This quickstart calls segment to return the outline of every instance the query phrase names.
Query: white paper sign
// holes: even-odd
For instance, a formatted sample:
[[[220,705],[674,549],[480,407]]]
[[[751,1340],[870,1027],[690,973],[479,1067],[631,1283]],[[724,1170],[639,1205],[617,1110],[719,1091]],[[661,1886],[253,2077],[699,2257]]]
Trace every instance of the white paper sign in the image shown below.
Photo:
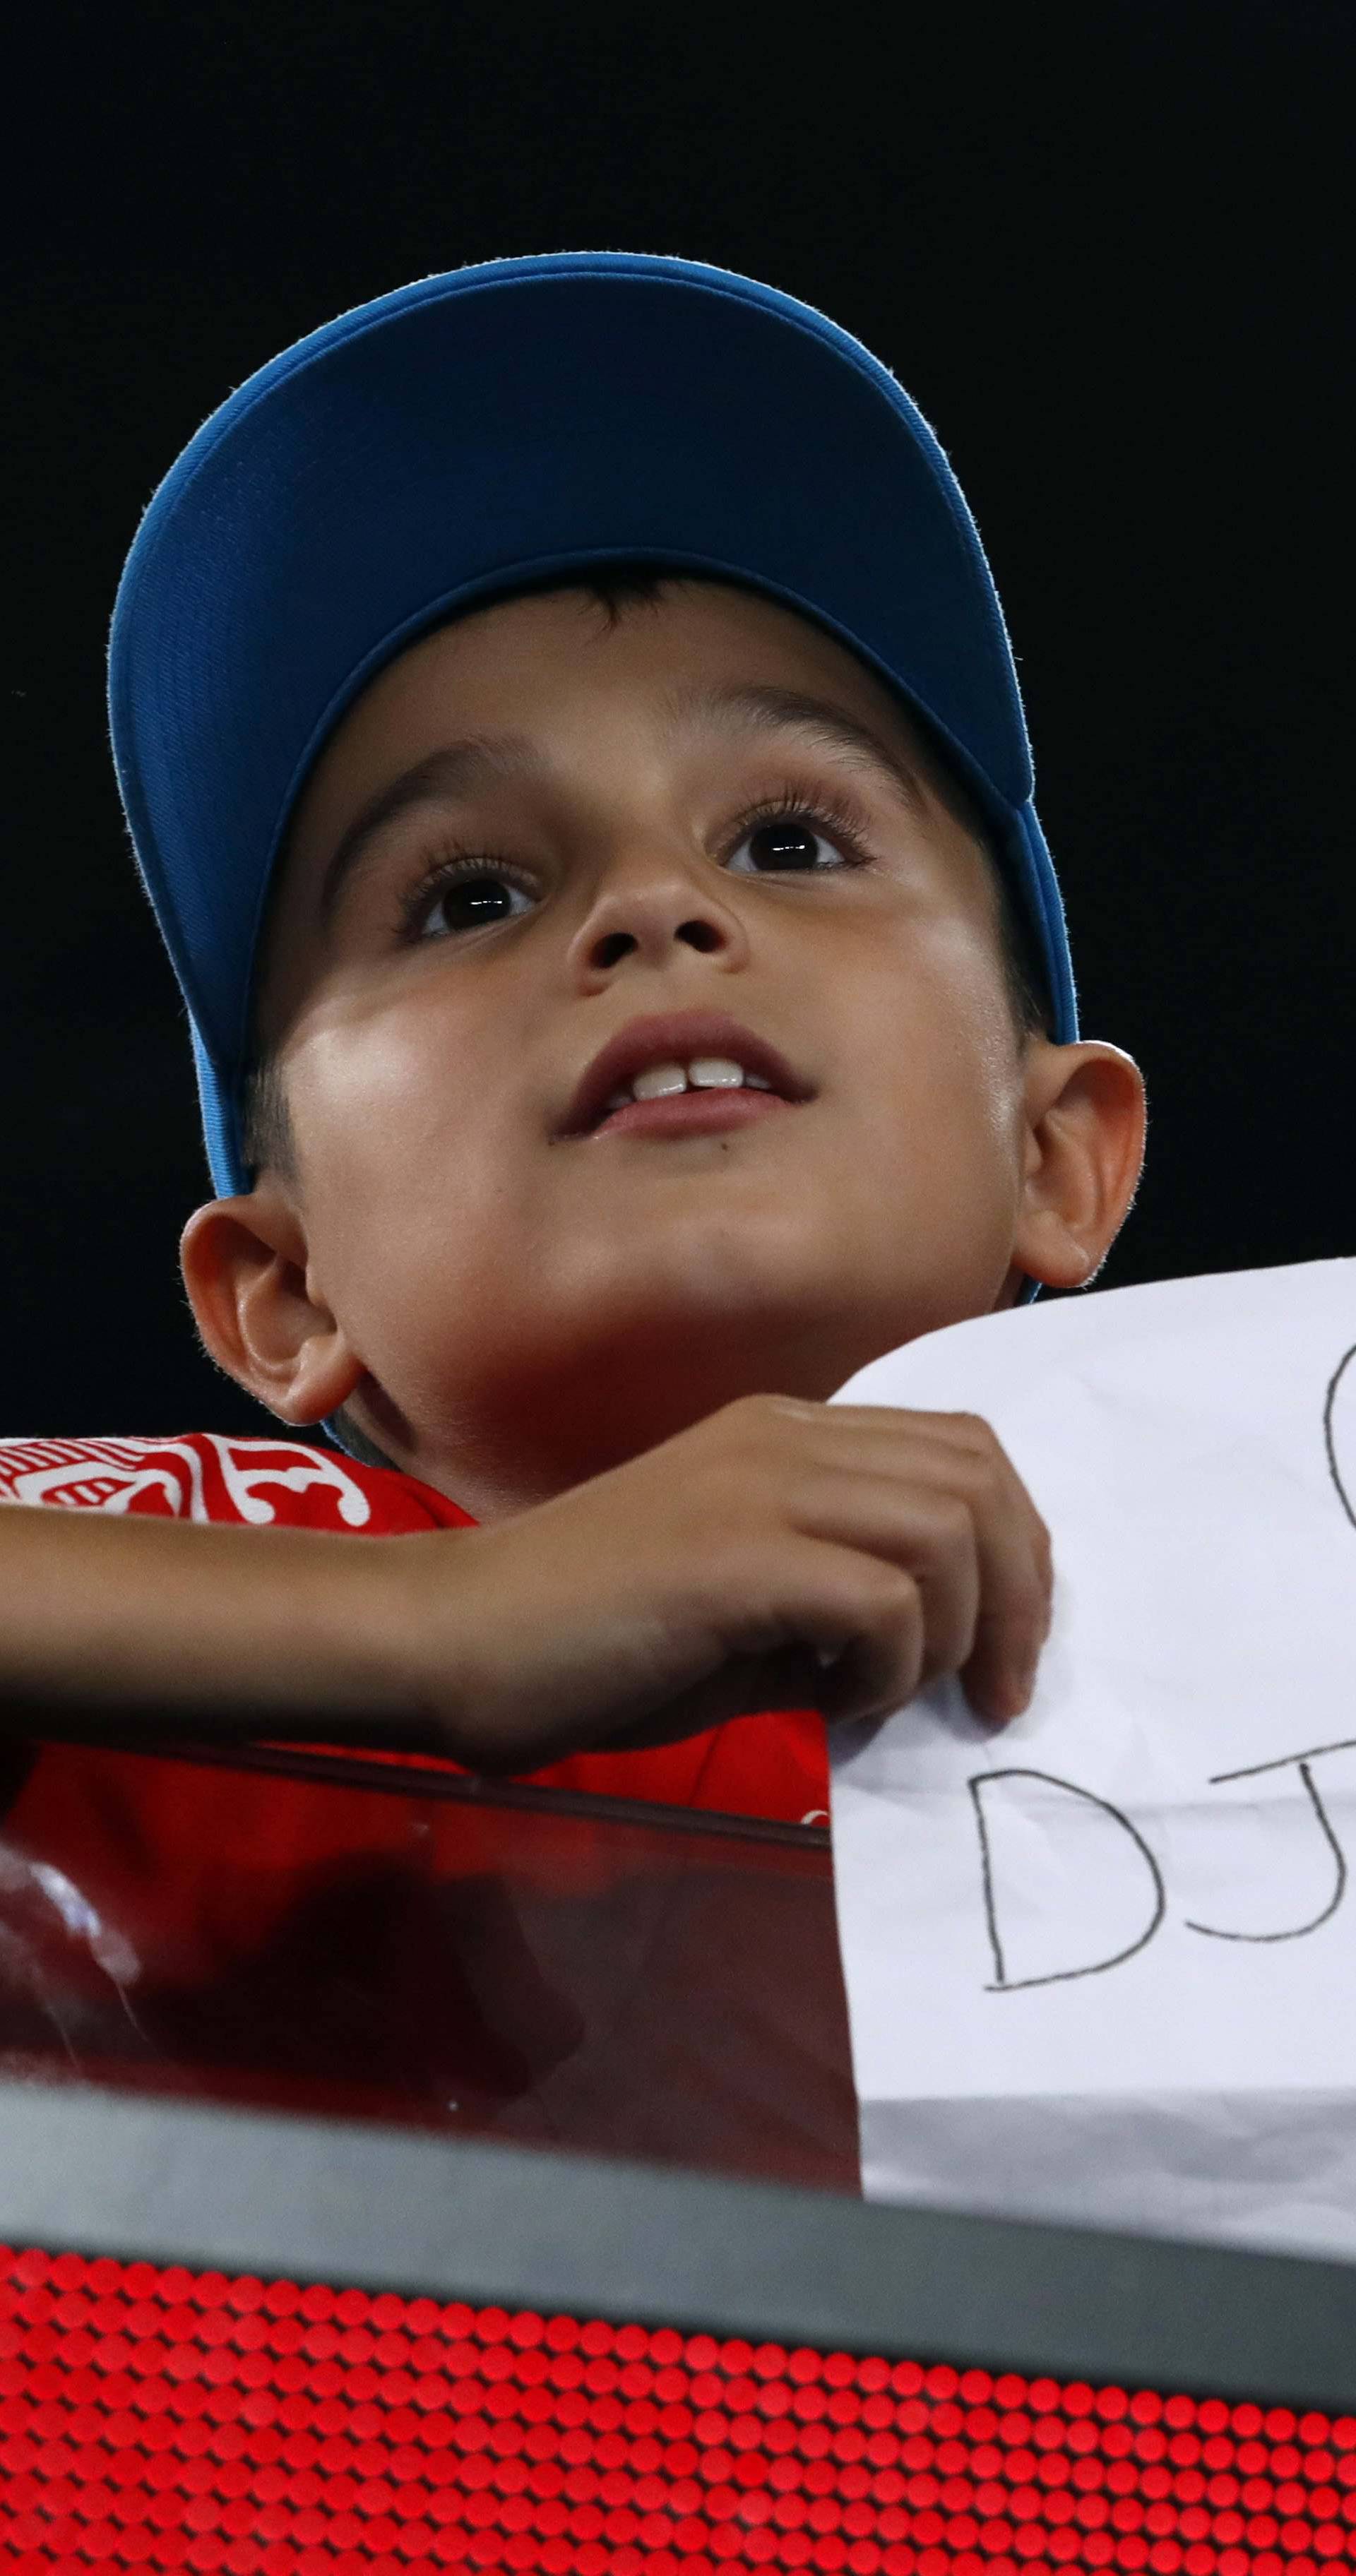
[[[952,1682],[882,1722],[838,1731],[833,1796],[838,1897],[868,2195],[1356,2255],[1356,1620],[1356,1260],[1119,1290],[967,1323],[919,1341],[859,1372],[837,1400],[980,1413],[993,1424],[1052,1531],[1057,1610],[1032,1709],[1003,1731],[975,1720]]]

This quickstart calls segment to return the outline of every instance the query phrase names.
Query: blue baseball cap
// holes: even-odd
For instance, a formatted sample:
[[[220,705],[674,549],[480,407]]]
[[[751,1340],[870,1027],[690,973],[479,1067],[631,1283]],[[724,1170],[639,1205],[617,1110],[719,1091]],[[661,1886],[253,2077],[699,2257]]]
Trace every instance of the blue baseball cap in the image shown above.
[[[616,253],[566,253],[489,262],[422,279],[336,317],[247,379],[196,433],[150,501],[124,568],[110,634],[109,705],[114,760],[138,862],[188,1006],[212,1179],[223,1194],[248,1187],[239,1111],[251,1051],[252,979],[270,880],[299,792],[324,741],[371,677],[422,632],[519,587],[634,560],[746,584],[817,621],[903,695],[973,794],[1046,976],[1054,1036],[1076,1036],[1076,1002],[1059,889],[1033,805],[1030,749],[1002,611],[971,515],[938,442],[890,371],[820,312],[754,280],[677,258]]]

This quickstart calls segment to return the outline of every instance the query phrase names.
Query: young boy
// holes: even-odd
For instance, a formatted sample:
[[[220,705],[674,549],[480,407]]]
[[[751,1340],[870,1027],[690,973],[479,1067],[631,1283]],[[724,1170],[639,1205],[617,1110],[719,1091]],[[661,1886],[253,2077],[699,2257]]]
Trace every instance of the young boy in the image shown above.
[[[1078,1040],[1058,895],[1034,813],[1021,708],[999,609],[968,513],[937,445],[891,376],[823,317],[749,281],[670,259],[573,254],[456,271],[343,316],[244,385],[195,438],[146,513],[120,591],[110,660],[113,743],[137,852],[192,1018],[215,1196],[186,1227],[183,1276],[208,1352],[290,1427],[328,1425],[345,1452],[215,1440],[8,1443],[1,1472],[17,1509],[0,1516],[0,1683],[15,1732],[58,1711],[66,1733],[360,1739],[469,1765],[797,1818],[826,1804],[819,1718],[884,1710],[945,1669],[996,1722],[1025,1706],[1048,1616],[1050,1551],[1033,1505],[982,1422],[825,1404],[858,1366],[920,1333],[1094,1275],[1132,1199],[1142,1148],[1142,1086],[1119,1050]]]

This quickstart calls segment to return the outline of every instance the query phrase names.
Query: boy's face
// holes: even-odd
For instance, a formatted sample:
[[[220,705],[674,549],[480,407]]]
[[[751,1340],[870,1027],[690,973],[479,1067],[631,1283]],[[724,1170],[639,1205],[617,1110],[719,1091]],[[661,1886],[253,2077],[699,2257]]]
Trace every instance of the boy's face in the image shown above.
[[[861,1363],[925,1330],[1010,1299],[1030,1150],[1031,1050],[1013,1024],[988,865],[886,687],[809,621],[728,585],[676,582],[614,623],[581,592],[521,598],[466,617],[413,646],[376,679],[328,743],[301,802],[271,922],[261,994],[261,1034],[276,1052],[296,1147],[291,1173],[265,1176],[255,1198],[287,1203],[309,1301],[329,1316],[351,1373],[353,1416],[386,1452],[487,1515],[579,1479],[748,1391],[826,1396]],[[577,1094],[604,1046],[637,1035],[637,1070],[747,1059],[774,1088],[701,1088],[653,1109],[575,1117]],[[689,1013],[724,1025],[645,1029]]]

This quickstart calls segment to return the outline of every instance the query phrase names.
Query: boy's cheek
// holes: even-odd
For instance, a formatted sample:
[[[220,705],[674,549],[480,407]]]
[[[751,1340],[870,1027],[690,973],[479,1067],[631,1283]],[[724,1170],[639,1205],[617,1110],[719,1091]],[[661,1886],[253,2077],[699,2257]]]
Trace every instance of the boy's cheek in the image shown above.
[[[390,1011],[336,1008],[313,1022],[289,1050],[284,1072],[299,1160],[309,1191],[360,1187],[384,1194],[399,1187],[404,1174],[412,1186],[421,1167],[436,1162],[446,1169],[450,1151],[471,1149],[490,1124],[502,1123],[507,1107],[505,1069],[494,1061],[494,1049],[476,1043],[474,1033],[426,1026]]]

